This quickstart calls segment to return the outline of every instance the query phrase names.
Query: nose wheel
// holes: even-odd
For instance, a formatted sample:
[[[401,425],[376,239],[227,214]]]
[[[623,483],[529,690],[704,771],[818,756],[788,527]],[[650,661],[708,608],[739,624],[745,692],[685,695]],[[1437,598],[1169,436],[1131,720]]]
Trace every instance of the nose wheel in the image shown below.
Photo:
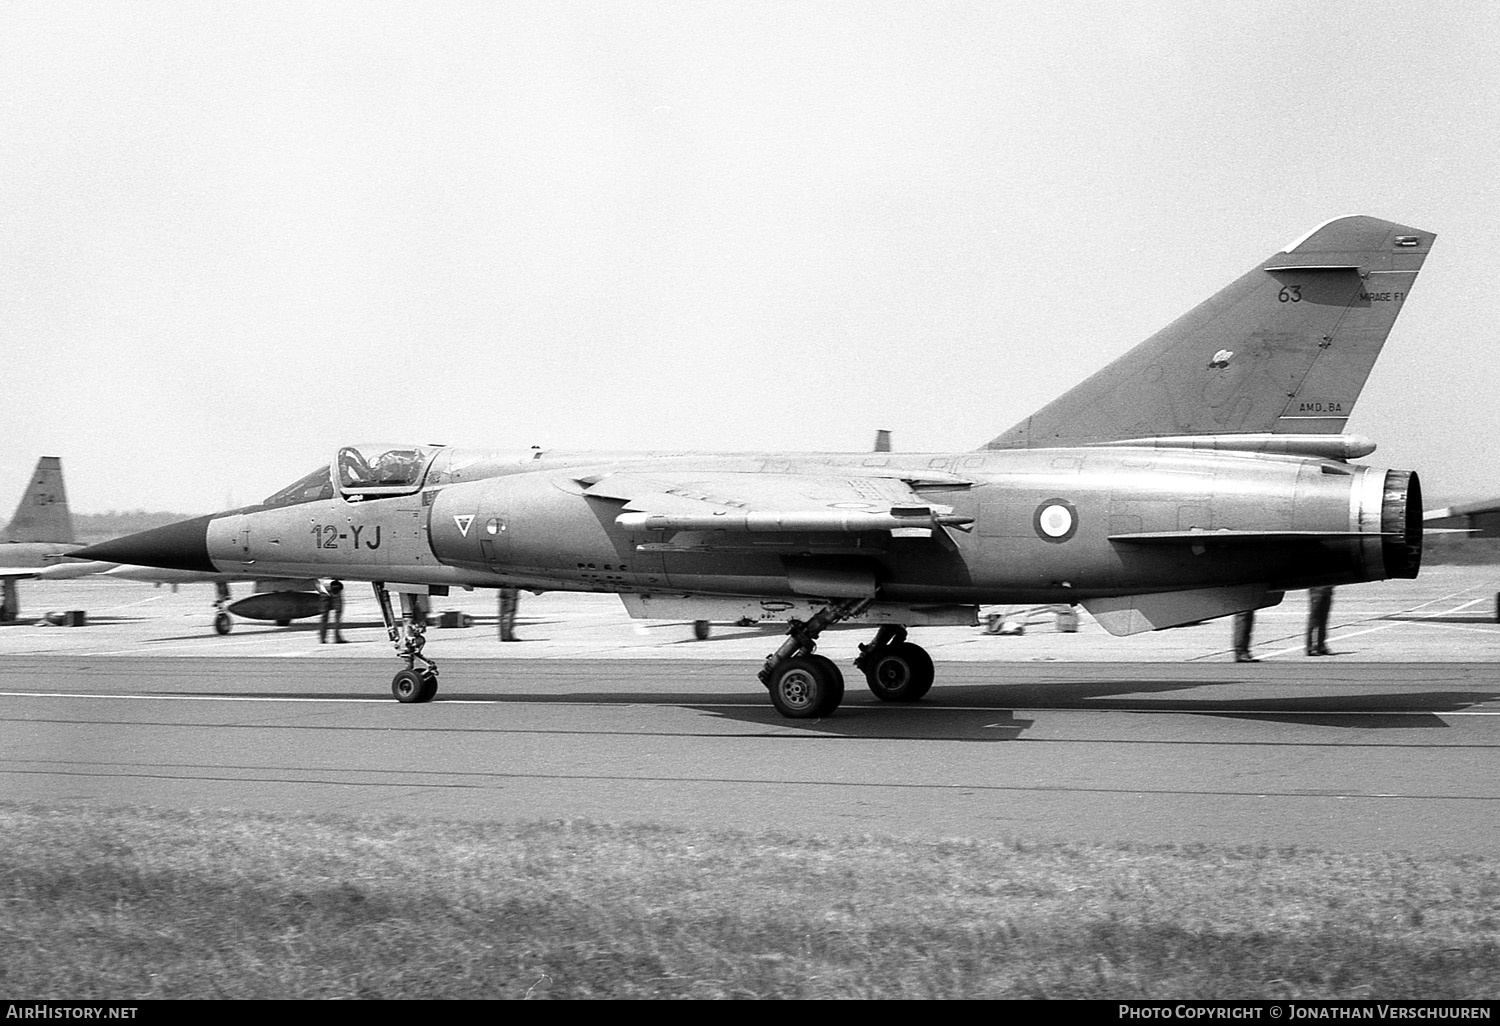
[[[437,672],[415,669],[403,669],[396,674],[392,683],[392,691],[395,698],[402,703],[422,703],[431,701],[437,690]]]

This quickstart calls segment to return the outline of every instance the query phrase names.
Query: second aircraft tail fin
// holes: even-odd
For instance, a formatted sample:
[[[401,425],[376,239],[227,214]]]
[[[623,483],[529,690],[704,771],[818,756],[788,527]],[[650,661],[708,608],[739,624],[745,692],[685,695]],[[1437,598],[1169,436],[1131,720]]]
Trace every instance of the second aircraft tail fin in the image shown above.
[[[73,524],[64,489],[60,457],[41,457],[11,521],[0,533],[0,542],[12,543],[33,542],[73,543],[75,539]]]
[[[1096,444],[1138,438],[1249,433],[1340,434],[1435,238],[1432,233],[1367,216],[1349,216],[1328,221],[1286,247],[1194,309],[985,446],[994,449]]]

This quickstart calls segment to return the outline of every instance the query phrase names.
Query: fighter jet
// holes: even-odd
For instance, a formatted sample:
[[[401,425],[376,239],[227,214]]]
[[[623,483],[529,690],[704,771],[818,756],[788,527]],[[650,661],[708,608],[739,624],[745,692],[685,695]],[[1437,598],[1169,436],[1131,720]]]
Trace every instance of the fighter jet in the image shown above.
[[[0,600],[0,622],[14,622],[19,616],[18,579],[35,578],[42,569],[59,561],[67,554],[80,547],[76,542],[62,477],[60,457],[45,456],[40,459],[11,521],[0,533],[0,583],[3,587],[3,596]]]
[[[777,710],[791,718],[830,716],[844,698],[844,672],[816,649],[819,634],[836,623],[867,624],[877,629],[853,663],[879,700],[918,701],[934,683],[934,661],[907,633],[925,625],[975,625],[980,604],[1080,604],[1115,635],[1165,628],[1276,604],[1286,590],[1416,576],[1422,552],[1422,502],[1416,473],[1350,464],[1375,446],[1342,430],[1435,237],[1432,233],[1366,216],[1336,218],[1308,232],[1051,404],[975,450],[925,454],[677,453],[482,451],[439,445],[348,445],[328,465],[257,504],[172,525],[83,550],[86,557],[193,570],[370,581],[402,668],[391,683],[398,701],[426,702],[437,693],[438,667],[423,654],[425,624],[411,617],[413,593],[443,594],[452,586],[617,592],[634,617],[788,622],[787,636],[758,674]]]

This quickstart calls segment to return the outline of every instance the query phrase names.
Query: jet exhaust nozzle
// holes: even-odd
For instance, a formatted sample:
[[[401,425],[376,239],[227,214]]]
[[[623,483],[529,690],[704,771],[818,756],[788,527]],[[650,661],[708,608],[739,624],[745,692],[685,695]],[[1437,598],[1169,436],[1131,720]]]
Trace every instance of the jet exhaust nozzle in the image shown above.
[[[1390,578],[1413,579],[1417,577],[1420,569],[1423,545],[1423,512],[1421,486],[1416,472],[1391,470],[1386,472],[1381,507],[1382,555],[1387,574]]]

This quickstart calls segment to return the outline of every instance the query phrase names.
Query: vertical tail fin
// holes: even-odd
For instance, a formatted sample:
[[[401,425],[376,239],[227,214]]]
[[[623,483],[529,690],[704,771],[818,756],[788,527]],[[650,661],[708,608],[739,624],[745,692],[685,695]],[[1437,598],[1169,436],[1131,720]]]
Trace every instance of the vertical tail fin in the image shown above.
[[[73,543],[75,538],[72,520],[65,493],[60,457],[41,457],[10,523],[0,534],[0,542],[14,543],[29,542]]]
[[[1366,216],[1332,219],[1300,238],[1203,303],[1039,411],[984,446],[993,449],[1092,444],[1146,437],[1253,433],[1340,434],[1433,242],[1435,234]]]

